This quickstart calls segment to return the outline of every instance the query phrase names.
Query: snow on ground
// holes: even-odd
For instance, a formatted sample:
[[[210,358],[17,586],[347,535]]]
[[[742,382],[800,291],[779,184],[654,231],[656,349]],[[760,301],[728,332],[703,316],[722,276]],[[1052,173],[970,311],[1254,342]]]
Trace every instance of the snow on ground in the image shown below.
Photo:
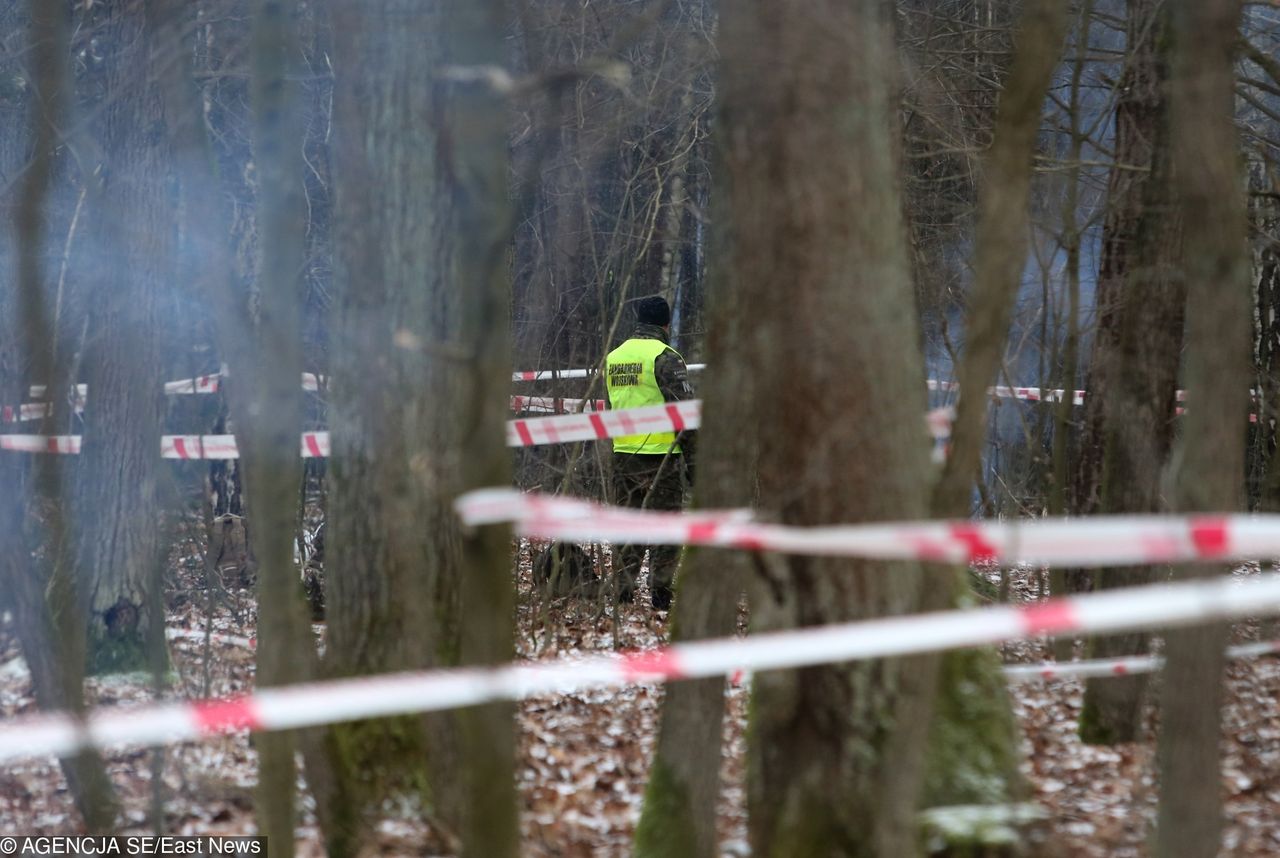
[[[625,856],[639,814],[662,694],[658,685],[529,699],[518,706],[523,849],[527,856]],[[1027,774],[1036,800],[1050,813],[1039,854],[1058,856],[1143,856],[1156,805],[1153,741],[1110,749],[1086,747],[1075,736],[1084,687],[1078,681],[1013,685],[1014,708],[1023,729]],[[1223,787],[1229,819],[1225,856],[1280,855],[1280,659],[1238,661],[1229,666]],[[233,736],[169,747],[163,758],[164,829],[170,833],[253,833],[252,797],[256,760],[249,737]],[[528,545],[520,551],[517,649],[522,658],[549,659],[606,649],[656,646],[665,634],[665,620],[646,609],[643,597],[621,611],[617,622],[601,600],[561,600],[545,606],[533,593]],[[75,832],[79,825],[57,762],[47,758],[0,767],[0,834]],[[194,635],[172,642],[175,692],[185,697],[243,692],[252,685],[253,657],[246,648],[214,640],[206,657],[204,641]],[[745,688],[730,689],[719,825],[724,855],[746,855],[744,768]],[[124,803],[128,830],[152,831],[154,762],[150,751],[109,751],[107,766]],[[367,844],[367,855],[441,855],[444,848],[412,805],[393,808]],[[0,626],[0,719],[35,710],[29,680],[7,627]],[[204,629],[210,602],[198,587],[198,565],[190,550],[176,568],[177,587],[187,591],[171,601],[170,627]],[[255,630],[250,593],[233,591],[212,602],[214,631],[251,638]],[[154,697],[145,676],[90,681],[89,698],[93,705],[137,705]],[[323,855],[310,798],[303,792],[299,854]],[[1022,602],[1036,597],[1039,574],[1020,570],[1010,577],[1011,598]],[[1045,641],[1006,646],[1006,660],[1024,662],[1049,657]],[[1258,639],[1257,624],[1240,624],[1237,640]]]

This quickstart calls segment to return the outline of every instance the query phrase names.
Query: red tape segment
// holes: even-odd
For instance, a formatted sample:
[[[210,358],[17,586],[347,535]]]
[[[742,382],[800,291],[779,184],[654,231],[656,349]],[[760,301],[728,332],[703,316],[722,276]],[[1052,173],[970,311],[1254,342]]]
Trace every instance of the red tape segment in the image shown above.
[[[460,707],[498,700],[511,700],[640,682],[730,675],[988,645],[1032,636],[1043,631],[1101,633],[1183,625],[1280,613],[1280,575],[1268,575],[1242,582],[1226,578],[1107,591],[1037,606],[1032,616],[1026,608],[1006,606],[897,617],[750,636],[692,642],[640,653],[596,655],[576,660],[513,664],[490,669],[461,669],[398,674],[265,689],[238,699],[162,704],[124,709],[105,707],[92,711],[82,723],[61,712],[13,719],[0,723],[0,761],[48,755],[66,756],[83,748],[196,740],[222,732],[247,729],[278,730]],[[1023,666],[1044,675],[1046,666]]]
[[[1099,516],[1076,519],[887,523],[809,527],[794,527],[754,521],[748,511],[677,513],[608,507],[578,499],[522,493],[513,489],[486,489],[462,495],[455,504],[463,521],[471,526],[511,521],[522,535],[555,540],[641,542],[652,544],[702,545],[808,555],[838,556],[964,564],[979,561],[1008,565],[1091,567],[1261,559],[1280,556],[1280,516]]]

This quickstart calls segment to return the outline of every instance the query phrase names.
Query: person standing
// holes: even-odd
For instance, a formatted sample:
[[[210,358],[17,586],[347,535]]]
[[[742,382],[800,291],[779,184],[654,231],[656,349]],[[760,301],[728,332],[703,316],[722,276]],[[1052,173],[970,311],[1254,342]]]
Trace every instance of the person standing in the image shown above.
[[[664,298],[653,295],[635,302],[637,325],[627,340],[606,356],[606,382],[610,409],[619,410],[693,399],[686,365],[681,355],[669,346],[670,307]],[[682,508],[686,483],[692,481],[693,459],[696,433],[687,430],[678,435],[672,431],[616,437],[613,444],[613,487],[617,504],[631,508],[676,511]],[[651,603],[656,610],[669,610],[672,599],[672,587],[680,552],[679,545],[653,546],[629,544],[616,546],[615,565],[619,597],[624,603],[633,601],[645,550],[649,550]]]

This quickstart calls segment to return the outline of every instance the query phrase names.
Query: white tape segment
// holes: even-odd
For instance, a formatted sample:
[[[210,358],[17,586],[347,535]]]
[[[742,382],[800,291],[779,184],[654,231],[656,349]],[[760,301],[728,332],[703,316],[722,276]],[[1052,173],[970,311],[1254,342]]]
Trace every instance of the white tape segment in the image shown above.
[[[570,541],[599,540],[709,546],[809,555],[843,556],[950,563],[994,562],[1003,565],[1093,567],[1280,558],[1280,515],[1178,516],[1092,516],[1087,518],[995,521],[949,521],[794,527],[753,521],[746,511],[685,513],[645,511],[603,506],[587,501],[500,488],[467,492],[455,504],[466,525],[513,522],[520,535]]]
[[[1007,678],[1014,682],[1026,682],[1038,680],[1073,679],[1126,675],[1155,672],[1163,668],[1164,659],[1157,656],[1148,655],[1121,658],[1071,662],[1045,662],[1037,664],[1006,665],[1003,670]],[[1280,654],[1280,640],[1232,647],[1225,652],[1229,659],[1241,659],[1267,655]]]
[[[95,710],[82,720],[60,712],[14,719],[0,724],[0,761],[44,755],[66,755],[84,747],[169,743],[246,729],[277,730],[467,706],[487,702],[569,692],[590,688],[764,671],[984,645],[1048,634],[1105,633],[1280,613],[1280,576],[1269,575],[1243,582],[1226,578],[1110,591],[1027,606],[1003,606],[882,619],[752,636],[692,642],[649,651],[594,656],[539,664],[511,664],[491,669],[462,669],[399,674],[266,689],[242,698]]]

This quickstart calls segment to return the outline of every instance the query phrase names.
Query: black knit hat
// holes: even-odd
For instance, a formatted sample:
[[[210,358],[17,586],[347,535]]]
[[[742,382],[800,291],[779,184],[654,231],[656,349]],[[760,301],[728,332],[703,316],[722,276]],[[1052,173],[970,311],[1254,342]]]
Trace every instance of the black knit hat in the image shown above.
[[[636,314],[639,323],[656,325],[664,328],[670,324],[671,316],[670,306],[662,296],[650,296],[636,301]]]

